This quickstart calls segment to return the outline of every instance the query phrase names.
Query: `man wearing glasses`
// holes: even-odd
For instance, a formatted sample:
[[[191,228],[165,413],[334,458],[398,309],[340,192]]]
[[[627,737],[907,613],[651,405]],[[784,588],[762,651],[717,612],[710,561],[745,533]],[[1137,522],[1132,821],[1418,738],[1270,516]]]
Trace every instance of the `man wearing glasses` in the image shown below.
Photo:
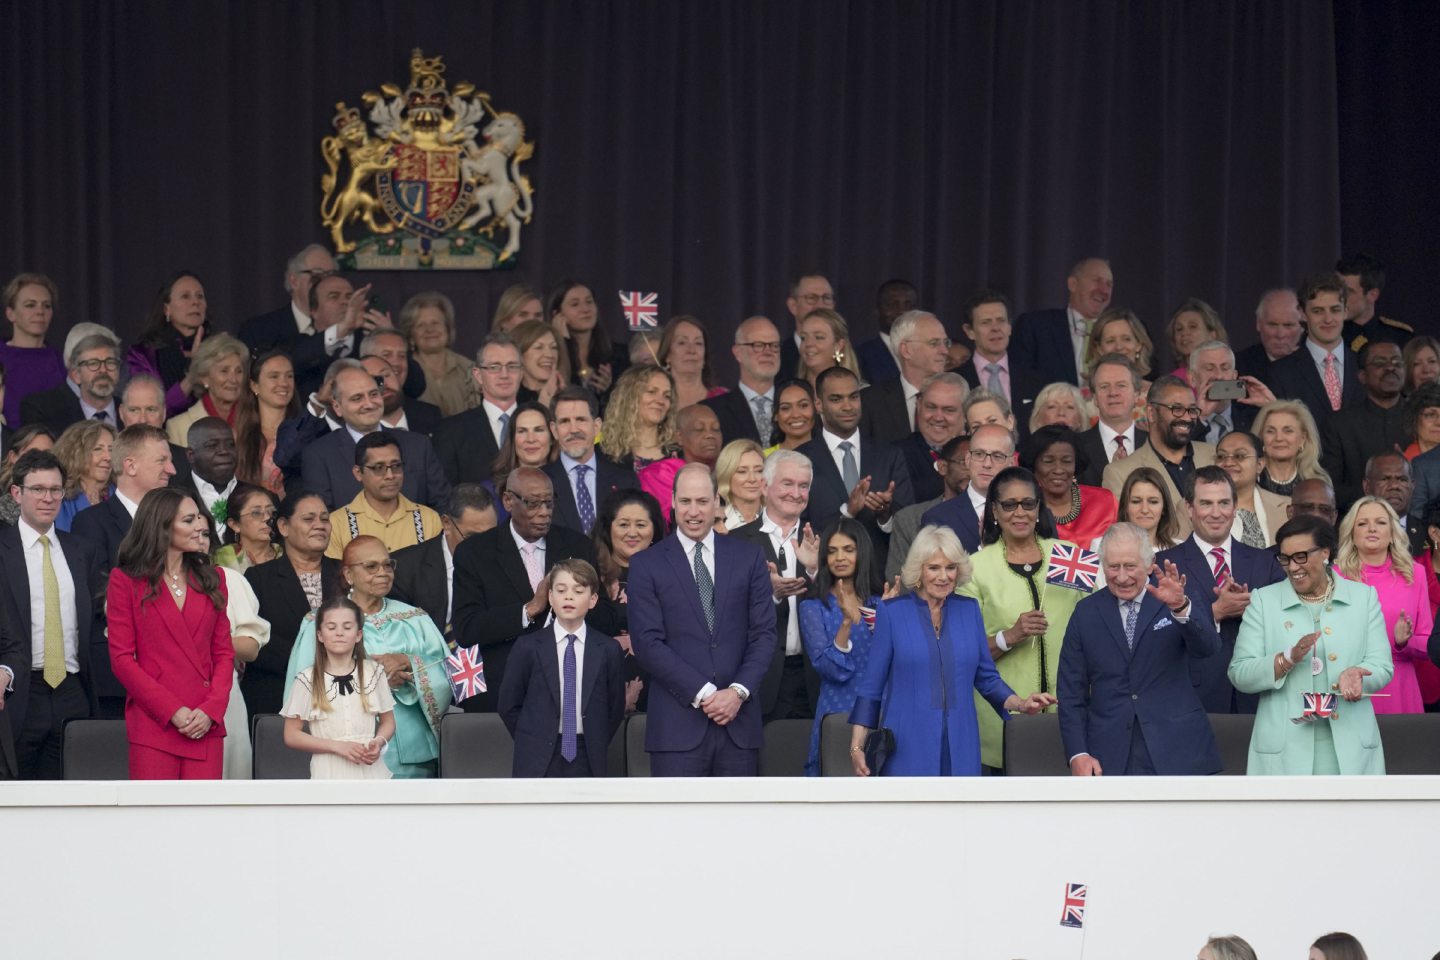
[[[781,438],[774,432],[775,382],[781,367],[781,337],[775,325],[766,317],[754,316],[745,320],[736,331],[732,353],[741,369],[738,389],[702,401],[714,411],[719,421],[724,444],[739,439],[752,439],[767,447]]]
[[[296,337],[313,333],[313,327],[309,304],[310,287],[315,278],[337,270],[337,266],[329,251],[321,244],[310,244],[296,254],[287,262],[284,278],[284,287],[290,298],[286,304],[264,314],[246,320],[239,329],[239,337],[250,349],[253,355],[264,353],[293,341]]]
[[[1393,342],[1371,340],[1360,351],[1358,378],[1365,391],[1365,399],[1361,404],[1348,406],[1320,423],[1321,463],[1335,483],[1338,502],[1342,512],[1360,496],[1366,465],[1370,458],[1382,452],[1403,450],[1409,440],[1406,409],[1400,401],[1404,372],[1401,348]]]
[[[118,430],[120,425],[115,399],[115,391],[121,366],[117,341],[109,334],[96,333],[83,337],[75,343],[68,357],[69,381],[51,389],[31,394],[22,401],[21,418],[25,424],[42,423],[49,427],[57,437],[72,424],[90,419],[99,420]]]
[[[984,513],[990,483],[999,472],[1014,463],[1015,439],[1011,431],[1000,425],[984,425],[972,432],[967,457],[969,472],[969,483],[962,494],[951,497],[927,512],[921,520],[922,527],[934,524],[947,526],[954,531],[967,551],[973,553],[980,548],[981,519]]]
[[[341,560],[346,545],[359,536],[375,536],[391,551],[422,544],[441,533],[441,518],[432,508],[407,499],[401,492],[405,470],[401,448],[396,439],[397,432],[379,431],[365,435],[355,446],[354,475],[361,485],[361,491],[345,506],[331,513],[331,539],[325,555]]]
[[[1118,497],[1129,474],[1144,465],[1158,471],[1166,482],[1166,493],[1172,512],[1177,518],[1180,538],[1190,537],[1193,528],[1187,512],[1180,509],[1182,501],[1180,492],[1198,467],[1212,465],[1215,461],[1215,449],[1212,444],[1191,441],[1192,434],[1201,417],[1202,411],[1190,386],[1176,376],[1166,375],[1156,379],[1146,396],[1150,427],[1147,442],[1132,454],[1121,460],[1112,461],[1103,471],[1103,485]]]
[[[916,429],[916,415],[920,392],[928,379],[945,370],[951,341],[941,323],[933,314],[918,310],[913,310],[899,316],[891,328],[890,333],[901,375],[898,380],[871,387],[866,391],[862,432],[878,441],[889,443],[906,437]]]
[[[518,345],[506,332],[492,332],[479,350],[476,366],[470,371],[473,385],[483,398],[481,405],[446,418],[436,425],[431,437],[443,469],[452,483],[481,483],[491,478],[493,464],[504,441],[516,410],[516,397],[521,383],[522,367]]]
[[[787,309],[792,319],[792,334],[784,339],[780,355],[780,367],[787,377],[799,369],[799,324],[801,319],[814,310],[822,308],[835,309],[836,300],[832,286],[825,276],[818,274],[807,274],[799,277],[792,283],[786,303]]]

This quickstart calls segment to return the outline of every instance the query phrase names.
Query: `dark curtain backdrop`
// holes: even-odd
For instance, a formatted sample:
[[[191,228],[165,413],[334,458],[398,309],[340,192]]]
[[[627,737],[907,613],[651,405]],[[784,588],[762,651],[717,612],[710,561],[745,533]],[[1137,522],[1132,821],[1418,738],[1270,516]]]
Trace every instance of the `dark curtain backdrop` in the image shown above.
[[[1333,262],[1340,238],[1335,15],[1329,3],[1078,0],[861,0],[397,3],[374,0],[107,3],[54,0],[0,6],[0,70],[7,107],[0,119],[6,174],[0,181],[9,228],[0,232],[0,266],[49,272],[63,289],[56,327],[98,319],[133,337],[162,278],[181,266],[201,273],[220,328],[283,303],[282,264],[305,243],[326,238],[318,221],[321,137],[329,131],[335,104],[388,81],[406,85],[411,47],[445,56],[450,84],[468,79],[524,118],[537,151],[527,168],[538,194],[517,269],[498,273],[370,274],[393,310],[419,289],[445,290],[460,306],[463,349],[476,345],[502,288],[518,280],[545,287],[570,276],[592,284],[612,333],[623,331],[617,289],[659,290],[664,314],[693,311],[713,325],[725,373],[732,327],[754,311],[784,319],[787,278],[802,270],[829,274],[857,339],[874,332],[873,291],[885,277],[907,276],[957,335],[959,304],[980,284],[1008,291],[1018,309],[1061,304],[1071,261],[1096,252],[1113,261],[1117,304],[1133,306],[1156,332],[1184,296],[1203,296],[1228,316],[1237,343],[1253,342],[1252,310],[1261,291]]]

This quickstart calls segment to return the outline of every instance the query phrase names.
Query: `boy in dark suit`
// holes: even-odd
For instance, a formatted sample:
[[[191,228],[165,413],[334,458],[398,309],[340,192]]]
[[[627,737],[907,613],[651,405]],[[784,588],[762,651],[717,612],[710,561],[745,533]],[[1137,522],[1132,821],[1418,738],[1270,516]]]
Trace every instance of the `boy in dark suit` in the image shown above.
[[[606,777],[608,747],[624,716],[625,677],[621,647],[613,638],[586,627],[585,616],[597,603],[600,584],[595,568],[584,560],[568,559],[557,562],[549,573],[549,604],[555,618],[551,625],[520,637],[515,643],[500,687],[498,712],[514,740],[513,777]]]

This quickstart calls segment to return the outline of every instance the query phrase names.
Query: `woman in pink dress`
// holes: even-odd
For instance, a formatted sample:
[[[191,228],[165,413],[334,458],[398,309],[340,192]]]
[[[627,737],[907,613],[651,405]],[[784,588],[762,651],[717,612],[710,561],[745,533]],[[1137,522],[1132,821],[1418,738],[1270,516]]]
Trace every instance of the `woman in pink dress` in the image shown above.
[[[1341,576],[1368,584],[1376,589],[1390,642],[1395,669],[1393,679],[1377,695],[1372,705],[1376,713],[1419,713],[1425,710],[1416,668],[1417,664],[1428,659],[1427,647],[1434,622],[1424,570],[1417,569],[1400,532],[1400,520],[1389,503],[1375,496],[1364,496],[1354,504],[1341,523],[1337,564]]]

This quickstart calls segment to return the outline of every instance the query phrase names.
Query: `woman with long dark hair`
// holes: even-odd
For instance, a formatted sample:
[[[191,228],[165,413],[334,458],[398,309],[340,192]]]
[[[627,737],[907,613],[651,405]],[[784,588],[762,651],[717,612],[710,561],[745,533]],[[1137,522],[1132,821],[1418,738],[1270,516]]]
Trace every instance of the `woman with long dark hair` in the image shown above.
[[[626,590],[631,558],[665,536],[667,528],[659,503],[649,493],[631,488],[622,488],[609,493],[604,498],[592,533],[603,595],[602,602],[609,600],[616,612],[615,638],[625,652],[627,713],[645,709],[644,679],[634,657],[628,632],[628,598]]]
[[[239,402],[234,431],[237,443],[236,475],[241,481],[265,487],[278,497],[284,495],[284,475],[273,459],[279,427],[282,422],[298,415],[299,407],[293,363],[286,352],[272,351],[258,356],[251,365],[248,385]]]
[[[589,287],[577,281],[567,280],[556,286],[550,293],[547,304],[549,317],[557,335],[562,338],[561,346],[567,353],[573,383],[587,387],[604,401],[614,379],[614,348],[598,316],[598,310]]]
[[[145,372],[160,379],[165,389],[165,399],[168,417],[180,414],[190,406],[192,385],[189,375],[190,357],[209,332],[208,309],[203,283],[193,271],[181,270],[174,274],[158,291],[138,343],[126,353],[125,362],[131,376]]]
[[[114,672],[127,691],[125,713],[131,779],[219,779],[222,774],[223,721],[233,680],[234,655],[223,579],[208,557],[208,525],[193,497],[170,487],[147,492],[119,549],[117,564],[111,573],[107,598],[109,652]]]

